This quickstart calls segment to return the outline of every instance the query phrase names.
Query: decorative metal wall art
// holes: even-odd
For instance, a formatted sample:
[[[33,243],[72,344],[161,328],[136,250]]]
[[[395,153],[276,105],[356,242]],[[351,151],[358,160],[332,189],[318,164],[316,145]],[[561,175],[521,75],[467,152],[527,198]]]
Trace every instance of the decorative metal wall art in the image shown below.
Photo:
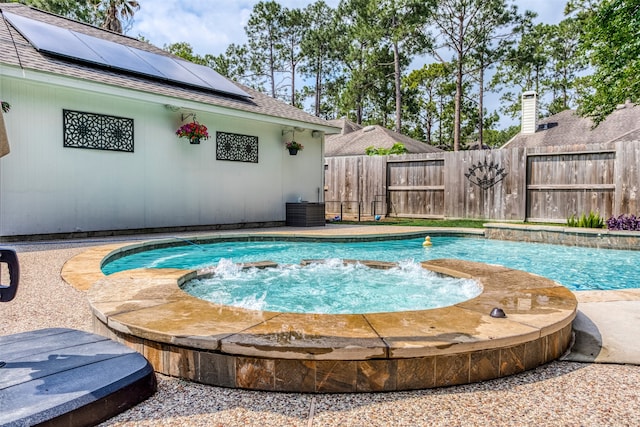
[[[216,132],[216,160],[223,160],[258,163],[258,137],[245,135],[221,132]]]
[[[507,175],[507,172],[498,164],[493,162],[489,163],[485,157],[484,162],[479,162],[473,165],[468,169],[468,173],[465,173],[466,178],[472,183],[485,190],[493,186],[504,179]]]
[[[134,123],[133,119],[90,113],[67,110],[63,110],[63,147],[97,149],[115,151],[134,152]]]

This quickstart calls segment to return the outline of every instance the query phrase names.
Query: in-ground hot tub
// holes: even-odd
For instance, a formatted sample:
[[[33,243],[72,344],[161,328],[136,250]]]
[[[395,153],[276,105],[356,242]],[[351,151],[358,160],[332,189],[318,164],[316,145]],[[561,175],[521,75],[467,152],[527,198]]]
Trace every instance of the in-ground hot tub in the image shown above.
[[[482,294],[472,299],[444,308],[400,312],[357,314],[298,314],[250,310],[210,303],[188,295],[179,288],[181,284],[196,277],[197,271],[173,269],[150,269],[128,270],[105,277],[99,270],[102,260],[127,245],[113,245],[92,249],[70,260],[63,269],[64,279],[81,288],[90,286],[88,296],[94,315],[95,331],[125,343],[144,354],[158,372],[216,386],[262,390],[296,392],[364,392],[410,390],[476,382],[518,373],[560,357],[571,342],[571,325],[576,313],[577,301],[569,290],[548,279],[517,270],[467,261],[443,259],[424,262],[422,267],[447,276],[475,279],[483,288]],[[494,318],[489,315],[496,306],[506,311],[507,318]]]

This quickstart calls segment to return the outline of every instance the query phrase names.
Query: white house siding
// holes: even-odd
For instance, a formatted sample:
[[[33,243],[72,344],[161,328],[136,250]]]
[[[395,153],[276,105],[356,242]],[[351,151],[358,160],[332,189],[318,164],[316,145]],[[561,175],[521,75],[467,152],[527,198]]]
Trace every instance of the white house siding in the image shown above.
[[[0,95],[13,106],[5,118],[12,153],[0,159],[0,236],[41,234],[281,221],[285,221],[285,203],[299,199],[317,201],[323,186],[322,138],[313,138],[310,130],[296,133],[296,140],[304,144],[305,150],[291,157],[284,147],[282,131],[295,125],[279,119],[167,98],[58,77],[26,72],[27,78],[19,76],[22,71],[0,67]],[[63,147],[62,109],[130,118],[134,119],[135,153]],[[248,163],[216,160],[215,131],[259,136],[259,163]],[[208,127],[211,138],[197,146],[176,137],[175,130],[182,124],[180,115],[196,111],[198,121]],[[174,113],[165,104],[188,107]]]

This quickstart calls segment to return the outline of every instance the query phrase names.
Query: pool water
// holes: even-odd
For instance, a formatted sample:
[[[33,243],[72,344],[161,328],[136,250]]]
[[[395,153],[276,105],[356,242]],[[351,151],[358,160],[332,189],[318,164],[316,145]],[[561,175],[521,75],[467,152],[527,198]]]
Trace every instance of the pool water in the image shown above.
[[[344,264],[341,260],[333,259],[320,263],[312,263],[304,267],[298,264],[287,264],[272,268],[243,270],[237,265],[228,260],[220,260],[212,277],[205,277],[189,281],[182,287],[186,292],[199,298],[215,303],[258,310],[299,313],[350,314],[420,310],[449,306],[478,296],[482,289],[475,280],[444,277],[423,268],[419,264],[407,262],[390,269],[375,269],[359,264]]]
[[[526,271],[550,278],[572,290],[601,290],[640,288],[640,277],[638,271],[640,264],[640,251],[615,250],[495,240],[480,238],[446,237],[432,237],[432,246],[423,247],[423,238],[416,239],[347,243],[273,241],[241,242],[225,242],[202,245],[189,245],[148,251],[127,256],[106,264],[102,269],[105,274],[136,268],[169,268],[202,269],[216,265],[222,258],[236,263],[262,261],[267,260],[283,264],[298,264],[304,259],[356,259],[399,262],[404,261],[418,262],[431,259],[446,258],[462,259],[500,265]]]

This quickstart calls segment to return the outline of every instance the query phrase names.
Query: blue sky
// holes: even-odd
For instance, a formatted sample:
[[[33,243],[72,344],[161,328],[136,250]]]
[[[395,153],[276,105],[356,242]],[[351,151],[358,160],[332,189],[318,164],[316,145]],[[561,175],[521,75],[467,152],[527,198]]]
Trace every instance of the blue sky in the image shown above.
[[[257,1],[247,0],[141,0],[141,8],[135,15],[133,24],[126,34],[135,37],[141,35],[158,47],[177,42],[187,42],[193,46],[197,54],[222,54],[230,43],[242,44],[246,42],[244,29],[253,6]],[[515,3],[521,11],[528,9],[538,12],[538,22],[557,23],[562,19],[565,1],[557,0],[516,0]],[[281,5],[291,8],[302,8],[314,2],[305,0],[278,0]],[[331,7],[336,7],[340,0],[324,0]]]

